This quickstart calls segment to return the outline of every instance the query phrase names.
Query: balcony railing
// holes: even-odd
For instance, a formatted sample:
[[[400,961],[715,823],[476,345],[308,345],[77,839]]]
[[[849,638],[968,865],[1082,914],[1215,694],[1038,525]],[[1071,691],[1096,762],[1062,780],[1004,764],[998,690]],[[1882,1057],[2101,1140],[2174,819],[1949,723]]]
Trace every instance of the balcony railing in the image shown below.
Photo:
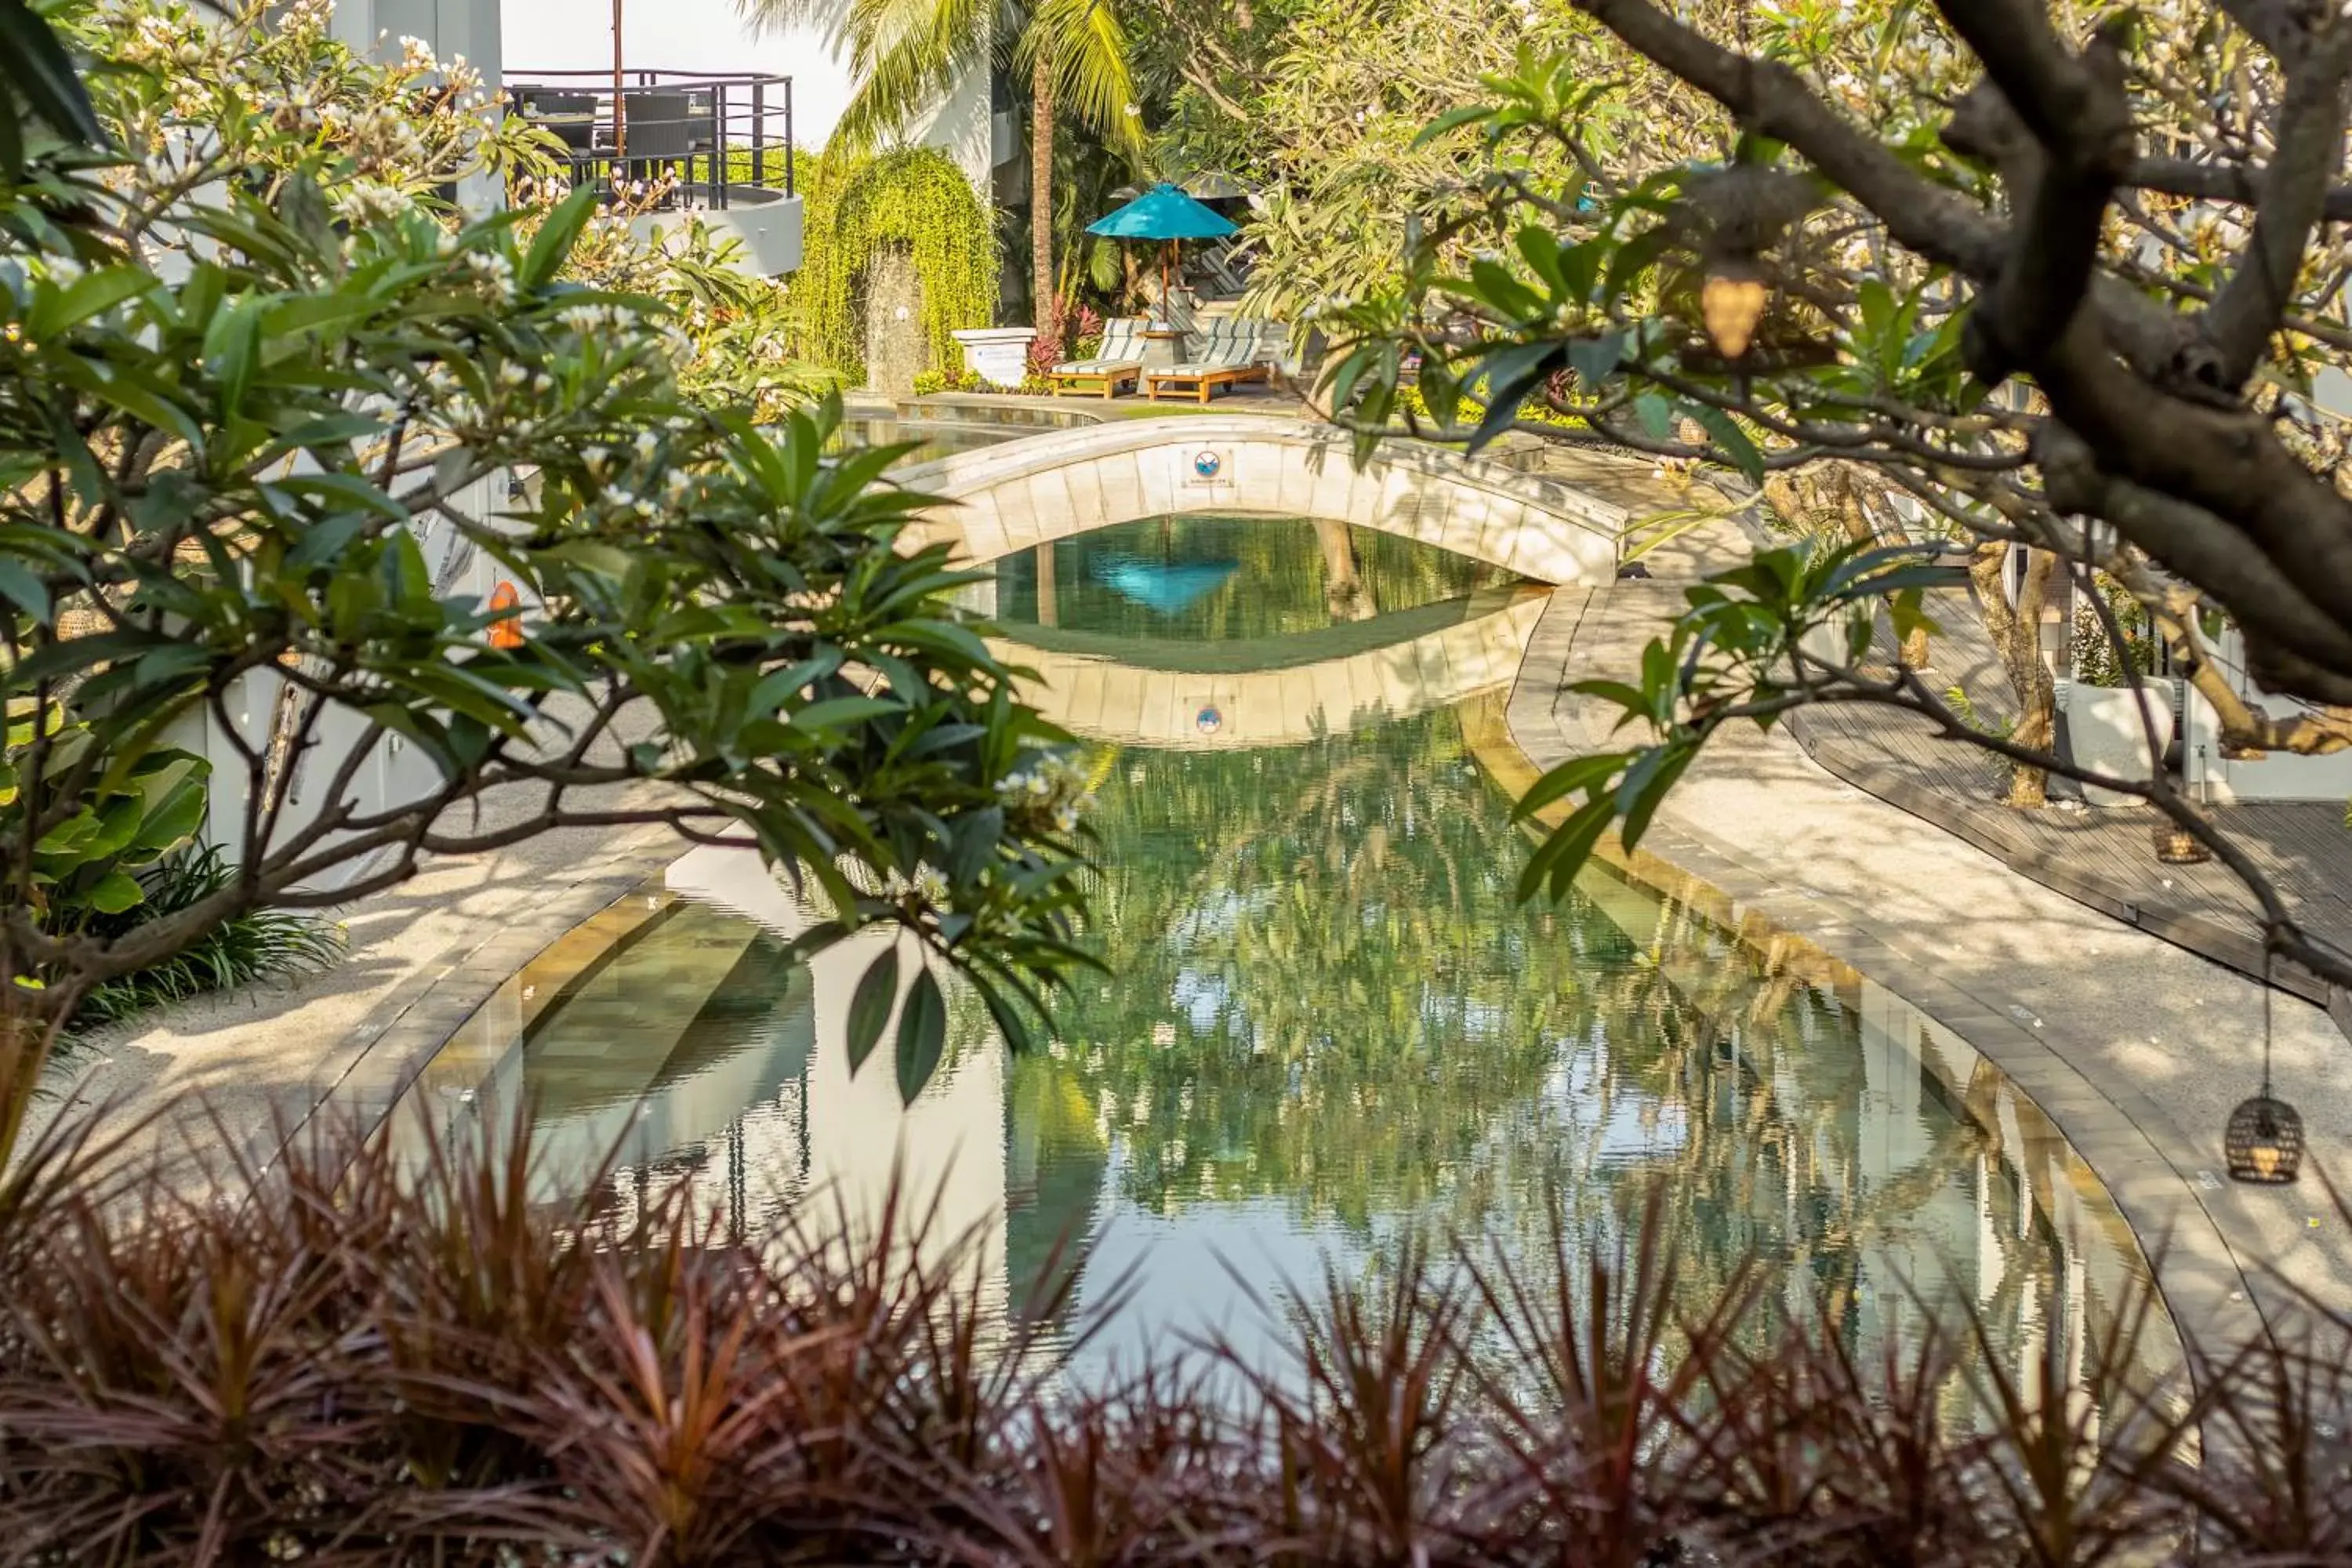
[[[625,71],[617,89],[612,71],[516,70],[508,72],[507,91],[522,117],[555,134],[565,144],[572,181],[609,188],[642,182],[652,187],[667,182],[672,204],[717,209],[761,204],[795,195],[793,164],[793,84],[790,76],[645,70]]]

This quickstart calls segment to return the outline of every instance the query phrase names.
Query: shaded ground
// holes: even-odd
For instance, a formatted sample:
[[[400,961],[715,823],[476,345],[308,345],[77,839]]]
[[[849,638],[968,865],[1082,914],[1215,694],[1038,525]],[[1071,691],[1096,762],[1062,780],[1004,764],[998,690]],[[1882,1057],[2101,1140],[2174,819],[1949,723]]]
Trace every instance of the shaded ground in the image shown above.
[[[233,1146],[264,1158],[332,1093],[339,1108],[362,1115],[381,1114],[452,1029],[505,977],[549,942],[629,891],[683,849],[667,829],[566,829],[481,858],[434,859],[410,882],[335,912],[348,930],[349,953],[336,967],[288,983],[201,997],[83,1037],[52,1066],[47,1109],[52,1114],[71,1097],[107,1103],[122,1117],[154,1115],[167,1142],[216,1146],[224,1133]],[[481,823],[486,828],[537,809],[538,796],[519,792],[485,804]]]
[[[2002,764],[1988,752],[1942,739],[1919,717],[1890,710],[1832,706],[1798,714],[1793,732],[1816,760],[1845,780],[1968,839],[2036,880],[2252,976],[2263,971],[2257,905],[2235,875],[2217,861],[2189,867],[2158,862],[2151,841],[2158,813],[2140,805],[2018,811],[1998,804]],[[2220,804],[2210,808],[2217,825],[2250,855],[2298,919],[2317,936],[2352,949],[2352,838],[2337,803]],[[1990,641],[1965,605],[1937,616],[1943,630],[1933,644],[1937,677],[1966,689],[1979,713],[1990,720],[2015,710]],[[2326,984],[2294,971],[2280,978],[2310,1001],[2329,1000]]]

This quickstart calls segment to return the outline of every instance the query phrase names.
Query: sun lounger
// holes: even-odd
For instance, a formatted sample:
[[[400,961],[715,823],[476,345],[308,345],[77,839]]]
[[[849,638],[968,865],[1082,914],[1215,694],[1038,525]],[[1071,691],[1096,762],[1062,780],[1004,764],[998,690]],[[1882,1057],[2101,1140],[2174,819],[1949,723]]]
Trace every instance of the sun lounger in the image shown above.
[[[1202,333],[1188,341],[1187,360],[1179,365],[1145,372],[1142,380],[1144,393],[1153,402],[1168,396],[1193,395],[1202,405],[1209,403],[1217,388],[1267,381],[1270,374],[1266,361],[1265,323],[1251,318],[1229,317],[1211,321]]]
[[[1106,324],[1102,344],[1094,358],[1056,364],[1046,377],[1051,393],[1057,397],[1066,386],[1074,392],[1098,393],[1106,401],[1115,396],[1122,386],[1132,389],[1143,372],[1141,332],[1145,323],[1139,319],[1116,319]]]

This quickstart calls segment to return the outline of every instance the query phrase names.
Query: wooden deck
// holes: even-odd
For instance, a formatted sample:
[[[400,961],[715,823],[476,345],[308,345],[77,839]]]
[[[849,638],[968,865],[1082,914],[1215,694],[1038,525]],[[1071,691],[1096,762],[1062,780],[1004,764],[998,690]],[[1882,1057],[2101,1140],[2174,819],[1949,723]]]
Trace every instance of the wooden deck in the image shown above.
[[[1818,763],[1847,782],[1961,837],[2047,887],[2249,975],[2263,970],[2257,905],[2240,882],[2219,862],[2174,867],[2157,860],[2152,841],[2156,813],[2143,805],[2021,811],[1999,804],[2002,763],[1990,753],[1938,736],[1924,720],[1892,710],[1826,706],[1796,714],[1791,731]],[[2211,806],[2214,820],[2262,868],[2298,921],[2315,936],[2352,950],[2352,836],[2338,803],[2260,803]],[[1990,644],[1971,613],[1958,605],[1945,616],[1932,652],[1938,683],[1965,689],[1980,717],[1994,721],[2015,710]],[[2352,997],[2293,965],[2280,963],[2274,978],[2280,986],[2328,1007],[2352,1034]]]

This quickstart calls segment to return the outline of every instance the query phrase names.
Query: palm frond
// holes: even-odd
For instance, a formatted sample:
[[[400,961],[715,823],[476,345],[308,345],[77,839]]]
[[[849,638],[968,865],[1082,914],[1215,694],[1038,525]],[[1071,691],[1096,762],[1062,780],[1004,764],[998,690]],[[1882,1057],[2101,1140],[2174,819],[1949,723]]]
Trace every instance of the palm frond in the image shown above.
[[[1036,0],[1013,52],[1017,65],[1029,66],[1042,54],[1049,63],[1057,100],[1097,134],[1129,157],[1139,156],[1144,147],[1140,116],[1128,112],[1138,100],[1127,35],[1108,0]]]
[[[834,149],[854,153],[871,151],[903,136],[969,72],[985,69],[994,29],[992,0],[853,0],[834,16],[829,42],[845,54],[855,89],[831,138]],[[823,0],[746,0],[790,18],[803,18],[825,6]]]

